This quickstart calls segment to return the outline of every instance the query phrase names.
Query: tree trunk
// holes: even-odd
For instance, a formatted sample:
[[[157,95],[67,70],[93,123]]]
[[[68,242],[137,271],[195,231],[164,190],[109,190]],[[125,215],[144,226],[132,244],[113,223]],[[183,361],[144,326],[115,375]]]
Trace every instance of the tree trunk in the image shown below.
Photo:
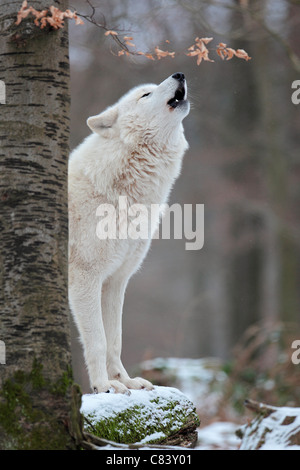
[[[67,24],[60,30],[41,29],[34,25],[31,14],[16,27],[15,20],[22,2],[9,2],[0,0],[0,35],[1,49],[0,78],[6,84],[6,104],[0,104],[1,112],[0,134],[1,138],[0,161],[0,231],[1,243],[0,266],[0,338],[5,344],[6,364],[0,366],[0,448],[37,449],[74,448],[74,442],[69,433],[70,409],[71,362],[67,286],[67,240],[68,232],[67,203],[67,167],[69,147],[69,69]],[[47,8],[50,3],[44,0],[30,2],[38,11]],[[67,1],[60,1],[58,6],[62,10],[67,9]]]

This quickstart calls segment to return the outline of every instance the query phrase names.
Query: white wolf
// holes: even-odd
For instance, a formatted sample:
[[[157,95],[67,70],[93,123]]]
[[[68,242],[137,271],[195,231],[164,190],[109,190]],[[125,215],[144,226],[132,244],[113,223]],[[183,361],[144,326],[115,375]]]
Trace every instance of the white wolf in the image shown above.
[[[139,86],[130,91],[113,106],[96,116],[88,118],[87,123],[93,132],[71,154],[69,164],[69,296],[71,309],[80,334],[92,389],[96,392],[106,392],[129,393],[128,389],[153,388],[151,383],[141,378],[130,378],[121,362],[121,328],[124,294],[129,279],[139,268],[149,248],[151,239],[99,239],[96,234],[97,221],[96,210],[102,203],[118,207],[119,196],[126,196],[129,204],[139,203],[148,207],[152,204],[162,204],[166,202],[173,183],[180,173],[183,155],[188,146],[182,127],[182,120],[190,112],[185,78],[182,73],[176,73],[158,85],[150,84]],[[120,216],[119,227],[125,221]],[[157,214],[156,226],[160,221]]]

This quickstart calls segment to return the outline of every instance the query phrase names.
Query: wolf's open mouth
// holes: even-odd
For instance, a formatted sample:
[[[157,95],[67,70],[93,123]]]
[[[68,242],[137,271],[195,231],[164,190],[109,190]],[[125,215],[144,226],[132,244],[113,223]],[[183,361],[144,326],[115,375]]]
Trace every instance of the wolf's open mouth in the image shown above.
[[[167,103],[170,107],[175,108],[184,100],[185,94],[185,88],[184,84],[180,84],[175,93],[174,97],[170,99]]]

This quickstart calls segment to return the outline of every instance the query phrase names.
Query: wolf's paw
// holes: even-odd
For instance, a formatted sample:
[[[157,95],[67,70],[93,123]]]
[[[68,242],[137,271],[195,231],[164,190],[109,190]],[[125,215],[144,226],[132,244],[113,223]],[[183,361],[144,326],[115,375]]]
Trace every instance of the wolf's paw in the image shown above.
[[[107,381],[103,383],[100,385],[94,385],[93,388],[94,393],[120,393],[130,395],[130,391],[128,389],[126,385],[117,380],[110,380],[112,381]]]
[[[124,378],[120,377],[120,381],[129,389],[140,390],[140,389],[153,390],[154,387],[152,383],[147,380],[144,379],[139,377],[135,377],[134,379],[129,378]]]

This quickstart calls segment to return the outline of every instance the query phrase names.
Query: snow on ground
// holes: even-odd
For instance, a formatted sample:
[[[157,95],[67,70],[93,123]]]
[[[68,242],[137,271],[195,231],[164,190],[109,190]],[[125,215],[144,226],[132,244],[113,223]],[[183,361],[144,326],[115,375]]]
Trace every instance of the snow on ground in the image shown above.
[[[241,443],[241,439],[236,436],[235,432],[240,426],[230,422],[215,422],[207,426],[198,429],[198,441],[196,445],[195,450],[237,450]]]
[[[221,386],[227,380],[227,376],[221,369],[221,363],[219,359],[215,358],[202,358],[198,359],[178,358],[156,358],[152,360],[144,361],[140,366],[142,370],[161,370],[168,376],[173,376],[177,387],[197,405],[197,402],[202,400],[204,395],[205,395],[210,391],[212,394],[211,386],[213,383],[217,383]]]

